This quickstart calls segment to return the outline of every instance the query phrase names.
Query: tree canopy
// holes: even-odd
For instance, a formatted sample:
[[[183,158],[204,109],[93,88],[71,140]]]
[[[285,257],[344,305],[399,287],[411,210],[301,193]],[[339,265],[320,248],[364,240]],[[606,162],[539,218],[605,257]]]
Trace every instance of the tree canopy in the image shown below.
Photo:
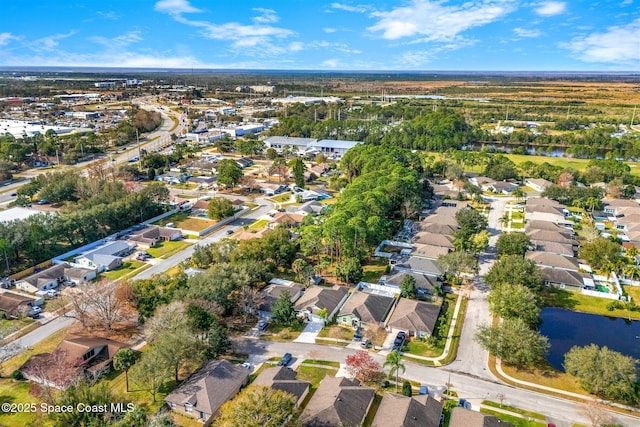
[[[527,287],[535,292],[539,291],[542,287],[543,281],[541,273],[539,269],[533,261],[524,258],[518,255],[505,255],[494,263],[487,275],[485,275],[485,281],[493,287],[503,283],[519,284]]]
[[[566,372],[578,378],[582,387],[589,392],[605,398],[632,403],[638,402],[637,385],[637,360],[612,350],[605,346],[601,347],[593,344],[584,347],[574,346],[565,355],[564,367]]]
[[[220,410],[220,414],[216,419],[215,424],[221,427],[285,427],[294,425],[292,417],[296,410],[296,399],[294,395],[283,391],[264,386],[251,386],[240,392],[234,399],[225,403]]]
[[[525,233],[519,232],[509,232],[505,233],[501,233],[496,243],[496,246],[499,256],[508,255],[518,255],[524,257],[531,243],[530,239]]]
[[[520,366],[533,366],[543,360],[545,355],[549,348],[548,339],[529,327],[529,325],[521,318],[516,317],[514,318],[507,318],[497,325],[486,325],[479,327],[476,336],[476,340],[488,351],[507,362]]]

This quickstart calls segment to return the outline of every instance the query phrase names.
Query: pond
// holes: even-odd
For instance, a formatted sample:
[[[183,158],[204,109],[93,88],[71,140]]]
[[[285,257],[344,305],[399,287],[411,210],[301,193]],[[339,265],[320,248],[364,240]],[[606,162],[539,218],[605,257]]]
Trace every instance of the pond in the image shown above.
[[[541,317],[543,322],[540,330],[541,334],[547,336],[551,347],[547,355],[547,359],[554,368],[563,371],[564,356],[573,345],[583,346],[594,344],[601,346],[606,346],[625,355],[640,359],[640,321],[631,321],[624,319],[576,312],[558,308],[545,307],[542,311]]]

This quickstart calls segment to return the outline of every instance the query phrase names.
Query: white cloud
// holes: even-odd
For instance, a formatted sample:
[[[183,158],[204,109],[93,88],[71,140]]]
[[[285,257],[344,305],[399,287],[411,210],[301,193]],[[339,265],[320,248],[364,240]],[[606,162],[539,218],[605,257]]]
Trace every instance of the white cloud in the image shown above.
[[[31,49],[37,51],[52,51],[56,49],[59,45],[59,41],[72,36],[75,34],[75,31],[70,31],[69,33],[61,34],[57,34],[44,37],[27,44]]]
[[[98,11],[97,14],[102,17],[106,19],[112,20],[116,20],[120,18],[120,16],[113,12],[106,12]]]
[[[322,30],[326,33],[334,33],[338,30],[334,28],[325,28]]]
[[[281,43],[277,46],[275,41],[280,41],[296,34],[292,30],[267,24],[278,21],[277,13],[270,9],[256,8],[252,11],[259,12],[259,16],[253,18],[253,24],[244,24],[233,22],[218,24],[205,21],[188,19],[181,13],[194,12],[200,12],[200,10],[193,7],[185,0],[162,0],[156,4],[156,10],[170,15],[179,23],[200,29],[200,33],[203,37],[216,40],[230,41],[230,49],[237,51],[242,50],[243,54],[263,58],[273,55],[280,55],[288,52],[288,46]]]
[[[493,22],[514,10],[516,6],[512,0],[479,0],[467,2],[463,4],[447,6],[442,2],[423,0],[413,0],[411,4],[383,12],[374,12],[370,15],[379,21],[368,29],[373,32],[382,32],[382,37],[389,40],[394,40],[409,37],[419,36],[421,42],[438,42],[449,41],[456,38],[459,34],[471,28],[481,26]]]
[[[541,16],[553,16],[561,14],[565,12],[567,4],[565,2],[549,1],[545,1],[535,4],[536,7],[535,13]]]
[[[621,4],[621,6],[625,6],[633,4],[633,0],[623,0]]]
[[[262,8],[254,8],[253,11],[261,13],[261,15],[252,18],[253,22],[260,24],[266,24],[278,22],[279,18],[274,10]]]
[[[12,40],[14,40],[19,39],[15,36],[14,36],[9,32],[4,32],[0,33],[0,46],[7,45]]]
[[[520,37],[527,38],[535,38],[541,36],[541,31],[537,29],[530,29],[520,28],[518,27],[513,30],[516,35]]]
[[[363,13],[364,13],[370,10],[370,7],[365,5],[357,5],[353,6],[351,5],[334,2],[329,6],[333,9],[341,10],[350,12]]]
[[[338,67],[340,63],[339,60],[334,58],[335,59],[328,59],[322,62],[321,65],[330,68],[336,68]]]
[[[629,64],[635,64],[636,68],[640,61],[640,50],[638,42],[640,39],[640,17],[632,22],[622,26],[614,26],[610,27],[604,32],[597,32],[586,36],[576,37],[570,42],[561,44],[561,46],[572,51],[573,56],[585,62],[595,62],[610,63],[622,65]]]
[[[139,31],[132,31],[113,38],[108,38],[100,36],[95,36],[90,38],[90,40],[108,47],[118,46],[122,47],[130,44],[139,42],[143,40],[141,36]]]
[[[197,13],[202,11],[194,7],[190,4],[188,0],[160,0],[155,4],[154,8],[156,11],[166,13],[172,15],[177,15],[185,13]]]
[[[301,42],[293,42],[289,44],[288,49],[291,52],[296,52],[300,51],[304,49],[304,44]]]

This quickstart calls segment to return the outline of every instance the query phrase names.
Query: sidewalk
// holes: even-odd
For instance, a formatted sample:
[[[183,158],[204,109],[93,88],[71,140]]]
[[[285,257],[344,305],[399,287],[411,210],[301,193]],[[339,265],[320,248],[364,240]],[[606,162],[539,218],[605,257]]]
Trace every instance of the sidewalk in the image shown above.
[[[587,395],[575,393],[542,385],[521,380],[511,377],[503,371],[501,364],[501,359],[496,358],[495,368],[499,375],[498,378],[503,381],[506,380],[518,385],[524,386],[535,391],[552,393],[574,399],[577,399],[589,402],[593,402],[602,403],[609,406],[632,412],[638,414],[637,417],[640,418],[640,409],[622,404],[608,401]],[[631,416],[635,416],[637,415],[626,414]]]

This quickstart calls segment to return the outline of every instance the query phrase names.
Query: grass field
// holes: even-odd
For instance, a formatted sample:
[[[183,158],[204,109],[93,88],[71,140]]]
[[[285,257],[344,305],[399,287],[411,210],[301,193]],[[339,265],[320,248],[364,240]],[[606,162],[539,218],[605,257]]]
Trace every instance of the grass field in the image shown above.
[[[111,280],[118,280],[123,276],[132,272],[145,265],[145,263],[140,261],[132,260],[123,262],[122,266],[118,269],[102,273],[101,275]]]
[[[39,404],[39,400],[30,394],[31,384],[26,381],[17,381],[4,378],[0,380],[0,404],[9,403]],[[10,427],[23,427],[29,425],[53,426],[55,424],[41,415],[43,413],[31,413],[23,412],[7,413],[0,410],[0,425]]]
[[[291,199],[291,192],[285,192],[287,193],[280,194],[276,196],[271,197],[271,200],[275,202],[280,203],[289,202]]]
[[[350,341],[352,340],[355,332],[353,328],[337,325],[330,325],[326,326],[319,332],[318,337],[323,338],[331,338]]]
[[[377,283],[382,275],[384,274],[388,264],[388,261],[385,259],[380,259],[370,262],[363,266],[363,276],[362,281],[372,283]]]
[[[497,408],[503,409],[508,411],[521,414],[528,417],[540,419],[544,419],[546,417],[542,414],[510,406],[487,400],[485,400],[481,403],[486,406],[491,406]]]
[[[620,310],[608,311],[606,306],[612,300],[584,295],[576,292],[552,288],[546,288],[542,295],[544,305],[549,306],[563,308],[581,312],[613,317],[620,317],[640,320],[640,312],[636,311]]]
[[[182,241],[165,241],[160,243],[156,246],[145,251],[155,258],[158,258],[170,254],[177,252],[189,246],[189,243]]]
[[[263,220],[259,220],[252,223],[249,227],[250,230],[258,230],[262,229],[266,227],[268,223],[268,220],[264,219]]]
[[[34,354],[44,353],[53,351],[62,341],[67,334],[67,330],[63,329],[50,335],[39,343],[2,363],[2,376],[8,376],[26,362]]]
[[[197,232],[198,232],[216,223],[216,221],[204,218],[198,218],[190,217],[188,213],[184,212],[178,212],[153,223],[156,225],[165,226],[169,223],[173,223],[176,228]]]
[[[339,369],[333,369],[323,368],[311,366],[299,366],[297,369],[297,379],[300,380],[307,381],[312,384],[315,389],[326,376],[334,377]]]
[[[280,325],[275,324],[271,324],[264,333],[261,338],[266,340],[286,342],[291,341],[298,337],[307,324],[300,322],[288,327]]]
[[[481,408],[480,412],[487,414],[492,415],[501,420],[510,423],[516,427],[546,427],[547,423],[536,421],[530,421],[524,418],[503,413],[484,408]]]
[[[540,366],[529,369],[519,369],[503,362],[502,367],[504,372],[511,377],[536,384],[580,394],[589,395],[580,386],[577,380],[573,377],[565,373],[557,371],[549,365]]]

